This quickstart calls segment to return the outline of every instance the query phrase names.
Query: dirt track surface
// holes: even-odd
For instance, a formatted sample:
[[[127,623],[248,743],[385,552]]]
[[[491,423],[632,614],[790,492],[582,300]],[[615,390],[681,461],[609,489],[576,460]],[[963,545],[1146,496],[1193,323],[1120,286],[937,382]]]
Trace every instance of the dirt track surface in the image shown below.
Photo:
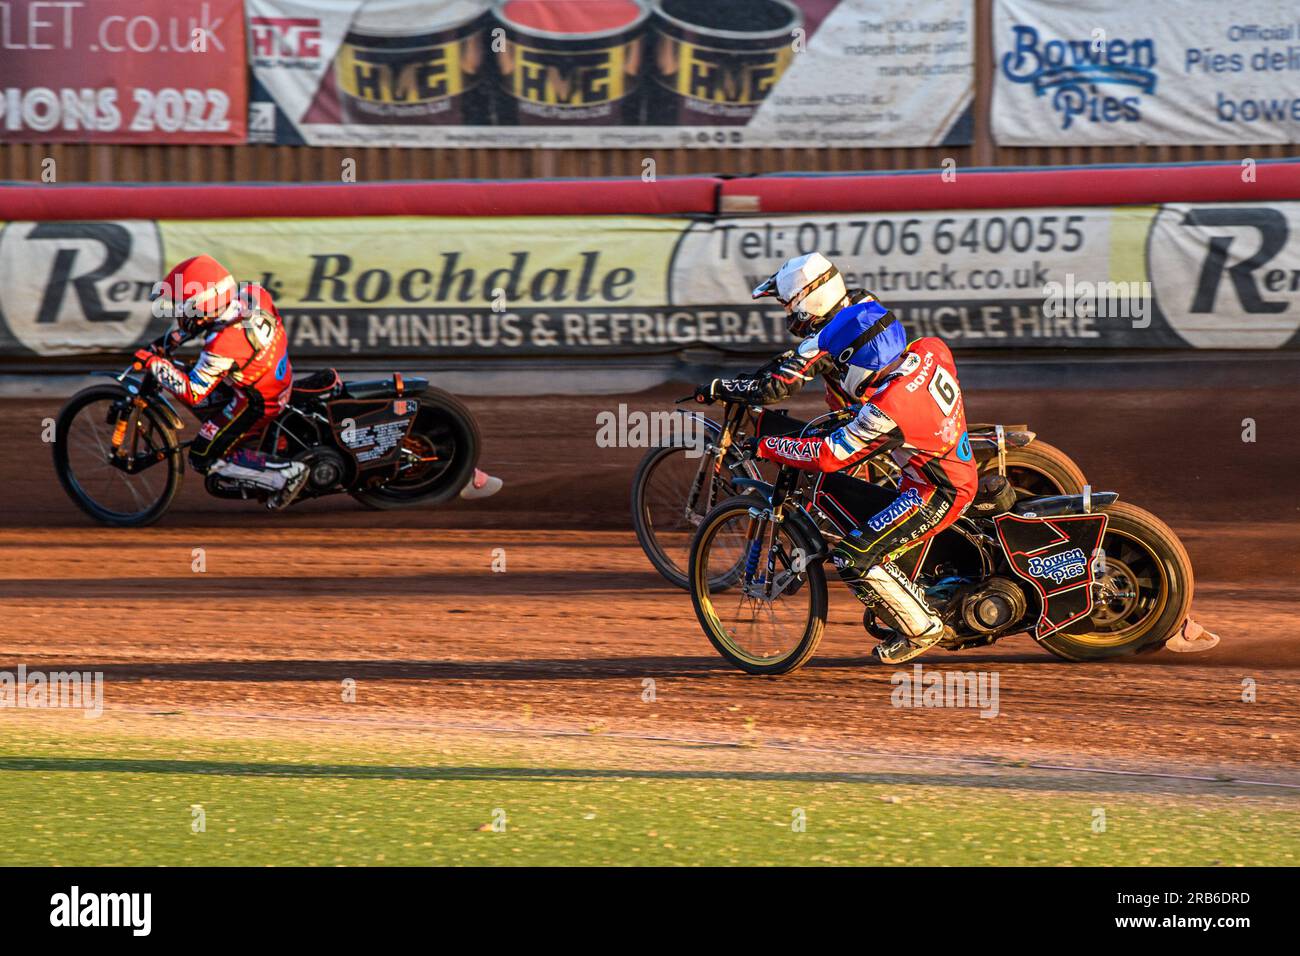
[[[983,720],[977,710],[894,708],[890,668],[873,664],[852,596],[833,586],[831,622],[817,658],[799,674],[776,681],[745,677],[718,659],[699,630],[687,595],[663,584],[636,547],[627,516],[628,484],[641,450],[596,448],[595,415],[621,401],[613,397],[471,400],[487,440],[483,464],[506,480],[506,491],[486,502],[376,515],[340,498],[269,517],[252,505],[209,500],[192,474],[169,516],[151,530],[119,531],[95,527],[63,497],[40,439],[41,419],[56,414],[58,402],[0,403],[0,472],[6,491],[0,525],[0,668],[103,670],[107,708],[382,719],[620,731],[733,741],[779,740],[920,754],[1057,760],[1074,765],[1217,772],[1300,781],[1300,635],[1297,628],[1300,510],[1292,392],[1248,391],[990,392],[969,396],[971,420],[1024,422],[1075,457],[1098,489],[1112,489],[1163,517],[1185,541],[1198,573],[1195,618],[1224,638],[1219,648],[1201,655],[1156,654],[1106,666],[1061,663],[1021,635],[984,650],[926,655],[925,667],[996,672],[1000,714]],[[634,409],[658,409],[685,390],[678,385],[621,399]],[[1242,443],[1242,419],[1255,419],[1258,441]],[[342,702],[342,680],[356,680],[356,703]],[[204,548],[206,572],[192,572],[193,548]],[[506,572],[492,571],[494,548],[505,548]],[[1256,702],[1241,700],[1245,679],[1255,681]]]

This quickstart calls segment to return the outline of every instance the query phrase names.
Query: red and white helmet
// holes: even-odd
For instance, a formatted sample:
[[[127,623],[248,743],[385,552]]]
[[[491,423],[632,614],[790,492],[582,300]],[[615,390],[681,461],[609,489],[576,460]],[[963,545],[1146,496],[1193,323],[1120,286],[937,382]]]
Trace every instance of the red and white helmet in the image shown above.
[[[238,285],[232,273],[209,255],[199,255],[185,260],[172,268],[162,281],[155,286],[155,314],[174,317],[180,329],[189,334],[195,334],[209,326],[226,310],[237,295]]]
[[[754,289],[751,298],[774,296],[782,303],[788,313],[787,326],[792,334],[801,337],[809,335],[832,317],[848,294],[843,278],[836,267],[820,253],[813,253],[787,260],[777,272]]]

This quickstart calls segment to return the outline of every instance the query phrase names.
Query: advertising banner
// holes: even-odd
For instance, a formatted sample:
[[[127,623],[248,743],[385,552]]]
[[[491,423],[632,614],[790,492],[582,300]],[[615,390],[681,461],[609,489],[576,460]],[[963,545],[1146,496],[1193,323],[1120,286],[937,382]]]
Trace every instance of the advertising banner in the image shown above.
[[[836,263],[849,285],[874,291],[903,321],[912,336],[936,335],[955,348],[1048,346],[1106,348],[1272,348],[1300,347],[1300,202],[1261,204],[1225,203],[1011,209],[745,218],[693,225],[675,255],[671,286],[675,302],[725,302],[738,300],[787,257],[818,250]]]
[[[837,263],[850,286],[872,290],[899,316],[912,336],[938,335],[955,348],[1295,348],[1300,340],[1300,201],[1261,205],[1233,204],[1049,208],[699,220],[658,217],[347,218],[8,222],[0,225],[0,355],[53,356],[125,351],[162,333],[166,323],[151,316],[150,290],[168,265],[201,251],[216,256],[243,281],[259,282],[271,292],[286,320],[294,353],[335,358],[388,356],[650,354],[702,346],[729,351],[773,353],[789,344],[782,309],[770,299],[753,302],[748,292],[787,258],[817,249]]]
[[[250,138],[256,142],[326,145],[475,147],[914,146],[970,142],[973,92],[973,0],[638,0],[247,0],[251,68]]]
[[[247,104],[247,67],[242,0],[53,0],[48,2],[0,1],[0,141],[55,143],[241,143],[246,140]]]
[[[991,122],[995,142],[1006,146],[1125,144],[1263,144],[1300,142],[1300,9],[1293,0],[1196,0],[1142,4],[1124,0],[996,0],[993,23],[995,78]]]

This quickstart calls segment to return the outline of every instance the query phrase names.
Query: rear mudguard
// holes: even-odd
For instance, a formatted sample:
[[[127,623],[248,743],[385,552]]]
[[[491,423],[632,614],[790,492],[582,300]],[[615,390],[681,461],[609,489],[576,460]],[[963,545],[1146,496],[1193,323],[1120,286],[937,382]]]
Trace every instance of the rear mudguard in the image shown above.
[[[359,401],[391,399],[406,397],[418,397],[428,392],[429,384],[426,378],[412,376],[408,377],[395,372],[391,377],[386,379],[343,381],[343,391],[346,396]]]
[[[1003,468],[1002,462],[1007,448],[1015,448],[1024,447],[1032,443],[1036,436],[1026,425],[996,425],[976,424],[968,425],[967,432],[974,456],[977,461],[999,460],[999,474]]]
[[[1038,518],[1086,514],[1114,503],[1120,497],[1114,492],[1092,492],[1090,486],[1085,486],[1084,494],[1049,496],[1025,499],[1017,502],[1012,508],[1012,513],[1025,517]]]

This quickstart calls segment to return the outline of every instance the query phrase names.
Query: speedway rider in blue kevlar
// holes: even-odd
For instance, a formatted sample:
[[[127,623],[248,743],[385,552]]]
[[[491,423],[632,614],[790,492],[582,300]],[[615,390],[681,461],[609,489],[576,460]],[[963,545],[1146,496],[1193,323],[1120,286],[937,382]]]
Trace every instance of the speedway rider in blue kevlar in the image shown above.
[[[753,298],[775,296],[787,310],[789,330],[804,337],[800,344],[754,375],[730,380],[716,379],[695,389],[697,402],[722,400],[766,405],[789,396],[820,372],[827,383],[828,400],[842,394],[846,403],[863,403],[849,422],[825,437],[761,437],[757,456],[797,468],[825,473],[851,473],[873,456],[890,454],[902,472],[898,490],[854,478],[837,482],[834,499],[838,525],[844,535],[831,554],[843,580],[869,611],[890,625],[894,634],[875,648],[876,657],[889,664],[910,660],[954,633],[929,605],[923,592],[892,560],[955,522],[974,498],[979,479],[966,431],[964,405],[951,352],[941,340],[929,336],[908,343],[901,323],[870,293],[848,291],[838,270],[825,257],[815,253],[787,261],[780,270],[753,290]]]

